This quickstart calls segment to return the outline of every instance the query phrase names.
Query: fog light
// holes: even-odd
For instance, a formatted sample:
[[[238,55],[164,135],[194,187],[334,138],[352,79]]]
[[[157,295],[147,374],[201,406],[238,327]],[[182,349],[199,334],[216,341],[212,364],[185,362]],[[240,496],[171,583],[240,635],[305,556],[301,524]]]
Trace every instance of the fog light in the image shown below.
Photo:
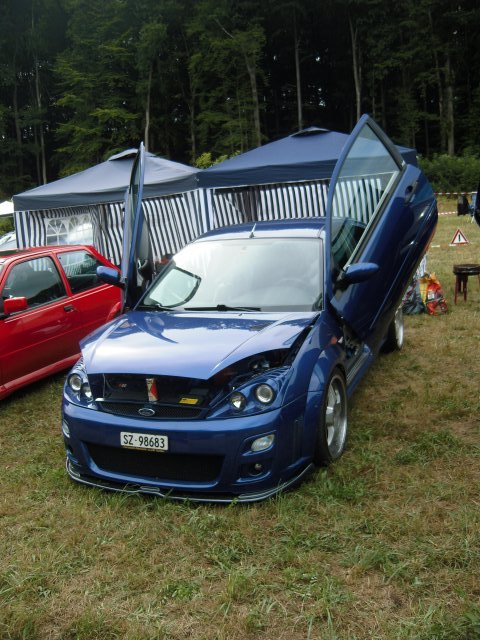
[[[267,384],[261,384],[255,388],[255,395],[258,401],[264,404],[268,404],[272,402],[275,396],[275,392],[271,386]]]
[[[81,390],[82,384],[82,379],[80,375],[76,373],[72,373],[68,378],[67,380],[68,384],[73,391],[77,393]]]
[[[246,400],[245,396],[241,393],[239,392],[234,392],[230,397],[230,402],[233,407],[238,410],[243,410],[246,405]]]
[[[70,438],[70,433],[68,423],[64,420],[62,420],[62,432],[66,438]]]
[[[252,442],[251,447],[251,452],[259,452],[267,449],[271,447],[274,442],[275,436],[273,433],[268,435],[259,437]]]

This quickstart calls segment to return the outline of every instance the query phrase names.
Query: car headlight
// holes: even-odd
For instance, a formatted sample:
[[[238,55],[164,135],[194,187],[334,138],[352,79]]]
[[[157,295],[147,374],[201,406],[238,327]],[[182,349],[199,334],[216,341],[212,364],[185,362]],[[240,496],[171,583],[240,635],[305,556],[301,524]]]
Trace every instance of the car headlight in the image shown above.
[[[229,399],[230,403],[236,410],[240,411],[244,409],[247,403],[247,399],[246,399],[245,395],[239,392],[234,392],[230,397]]]
[[[273,410],[281,406],[283,396],[288,386],[293,368],[291,362],[284,363],[290,351],[279,349],[260,353],[246,358],[230,365],[217,373],[210,379],[213,393],[208,418],[214,419],[228,417],[238,418]]]
[[[256,379],[251,380],[232,390],[229,396],[216,407],[213,414],[217,417],[234,413],[238,418],[242,415],[250,415],[270,409],[274,407],[281,390],[283,379],[287,373],[286,369],[276,379],[271,376],[267,379],[262,380]]]
[[[271,403],[275,398],[275,392],[273,388],[268,384],[263,383],[257,386],[254,391],[254,395],[259,402],[266,405]]]
[[[90,402],[92,401],[93,397],[83,363],[83,359],[80,359],[66,378],[66,388],[75,399],[79,401]]]
[[[82,388],[83,380],[79,373],[75,372],[76,373],[71,373],[67,378],[67,383],[71,390],[78,394]]]
[[[88,382],[82,384],[81,391],[83,394],[87,399],[87,400],[91,400],[93,399],[93,395]]]

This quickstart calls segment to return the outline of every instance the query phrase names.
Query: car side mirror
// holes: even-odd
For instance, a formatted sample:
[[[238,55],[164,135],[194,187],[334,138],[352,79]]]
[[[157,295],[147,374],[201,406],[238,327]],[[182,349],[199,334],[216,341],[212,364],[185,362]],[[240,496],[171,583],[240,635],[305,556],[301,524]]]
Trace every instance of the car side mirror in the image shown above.
[[[360,283],[369,279],[379,271],[379,265],[375,263],[366,263],[353,264],[349,266],[343,271],[341,273],[336,282],[336,289],[344,290],[351,284]]]
[[[4,316],[8,316],[12,314],[17,312],[26,310],[28,307],[27,297],[14,297],[12,298],[6,298],[3,302],[3,312]]]
[[[96,272],[99,279],[104,282],[108,284],[116,286],[123,289],[125,287],[124,283],[120,281],[120,272],[112,267],[98,266]]]

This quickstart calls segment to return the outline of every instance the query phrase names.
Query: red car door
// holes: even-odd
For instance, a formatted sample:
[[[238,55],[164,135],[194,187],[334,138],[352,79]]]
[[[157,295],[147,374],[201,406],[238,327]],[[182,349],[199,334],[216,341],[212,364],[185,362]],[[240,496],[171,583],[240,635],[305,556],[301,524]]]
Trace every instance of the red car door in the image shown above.
[[[104,265],[99,255],[86,248],[72,250],[67,250],[57,253],[57,256],[71,292],[71,303],[75,310],[78,320],[76,334],[77,343],[92,331],[120,313],[122,292],[117,288],[102,282],[98,277],[96,271],[98,266]]]
[[[49,255],[15,262],[9,267],[4,280],[5,284],[0,294],[5,299],[11,297],[26,297],[29,307],[2,319],[0,326],[0,367],[2,374],[2,386],[14,388],[52,372],[70,364],[69,360],[79,351],[72,346],[72,335],[75,331],[76,317],[63,283],[53,259]]]

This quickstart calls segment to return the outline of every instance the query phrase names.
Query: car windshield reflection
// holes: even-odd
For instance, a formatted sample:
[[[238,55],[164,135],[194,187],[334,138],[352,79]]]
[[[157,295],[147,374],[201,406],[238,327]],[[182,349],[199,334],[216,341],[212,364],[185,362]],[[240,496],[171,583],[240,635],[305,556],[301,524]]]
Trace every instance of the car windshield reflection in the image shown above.
[[[317,238],[250,238],[245,240],[201,241],[188,246],[176,255],[147,292],[141,303],[141,307],[184,309],[188,311],[277,311],[281,310],[308,311],[320,308],[322,301],[322,281],[323,249],[321,240]]]

